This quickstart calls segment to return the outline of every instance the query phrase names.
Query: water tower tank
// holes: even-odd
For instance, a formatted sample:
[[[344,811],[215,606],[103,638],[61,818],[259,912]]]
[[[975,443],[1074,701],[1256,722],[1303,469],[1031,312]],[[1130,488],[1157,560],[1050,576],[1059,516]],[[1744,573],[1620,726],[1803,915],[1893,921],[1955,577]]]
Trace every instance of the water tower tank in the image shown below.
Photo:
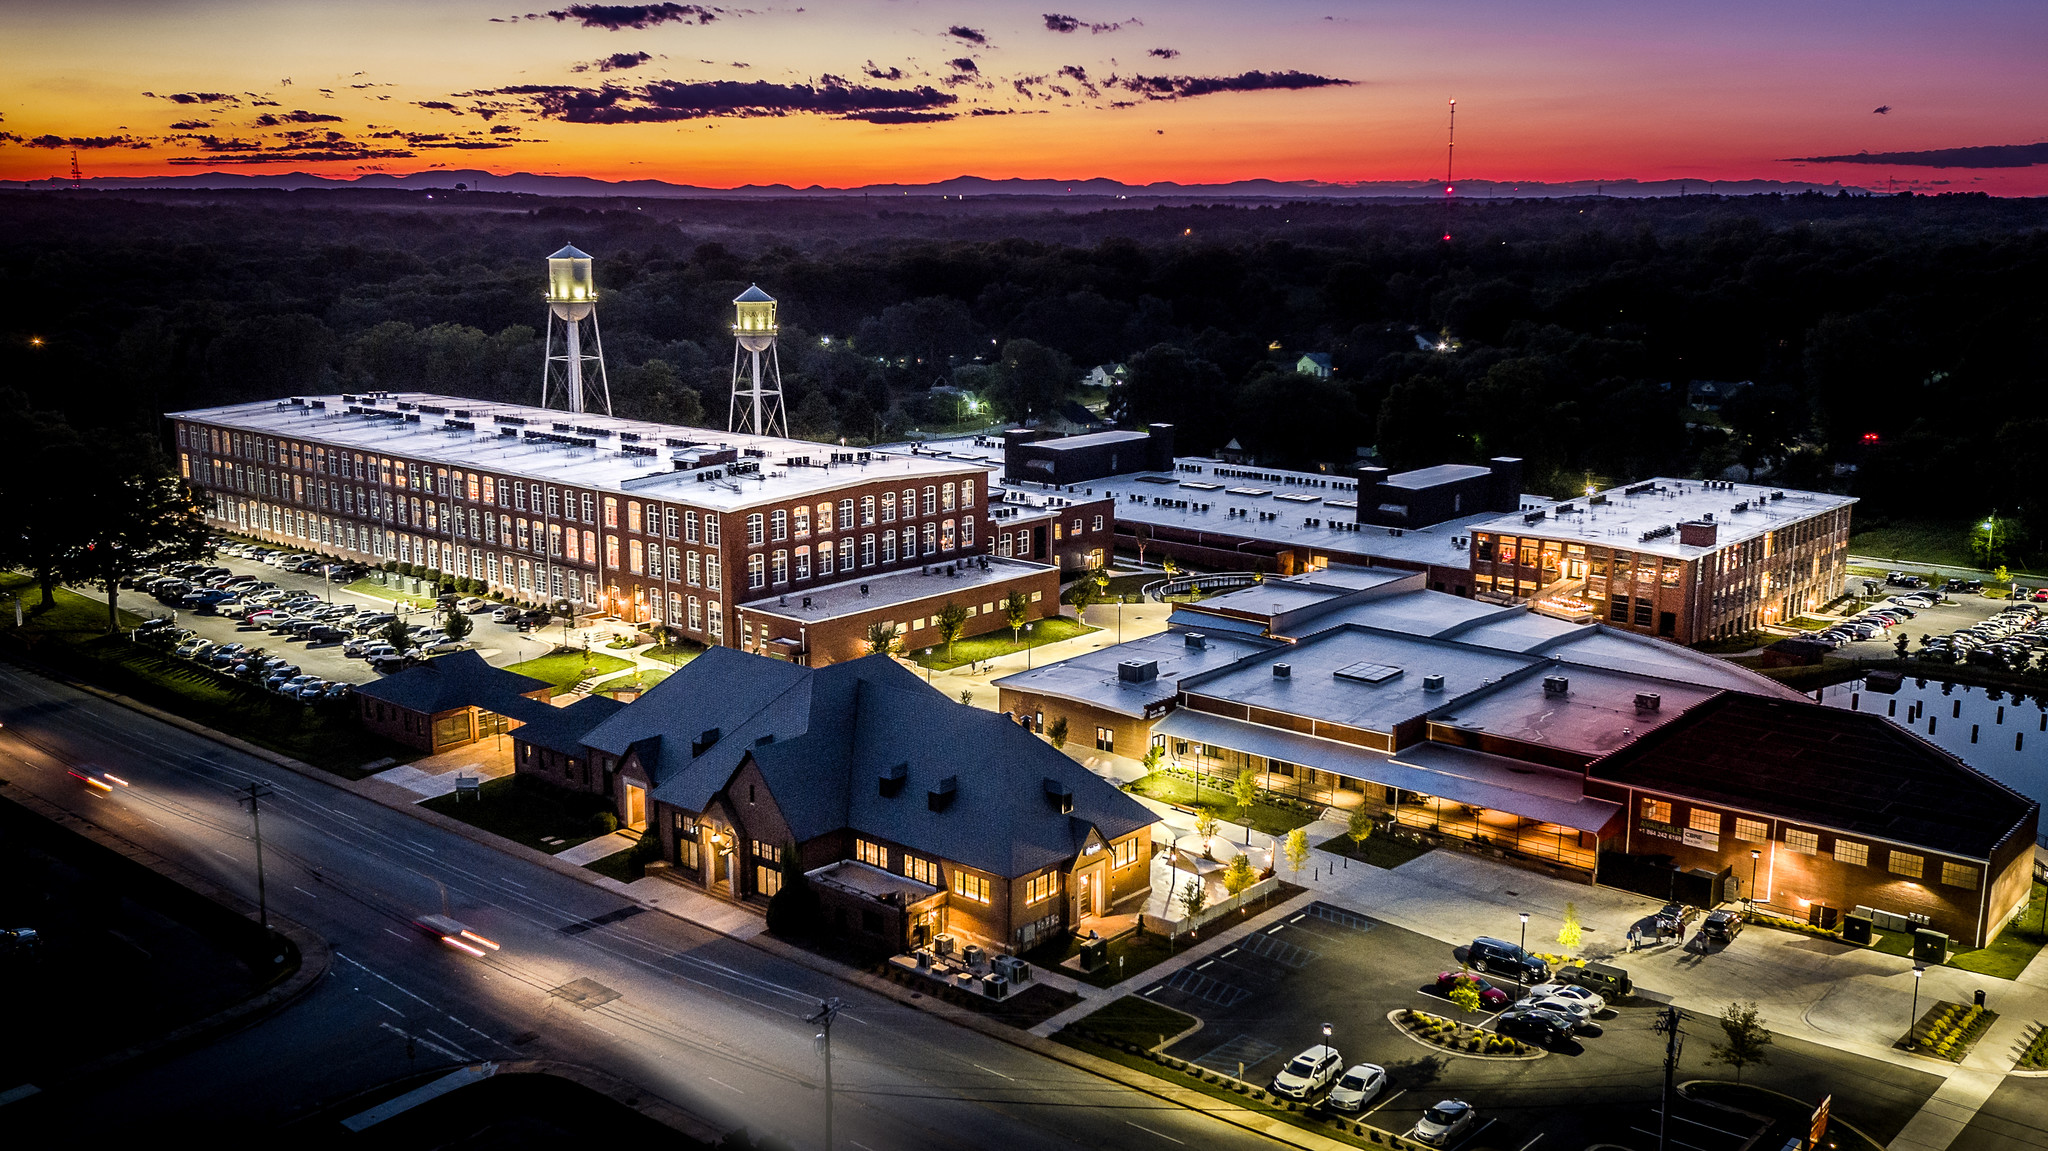
[[[572,245],[566,245],[548,258],[548,286],[547,299],[554,315],[564,320],[576,321],[588,317],[596,298],[591,257]]]

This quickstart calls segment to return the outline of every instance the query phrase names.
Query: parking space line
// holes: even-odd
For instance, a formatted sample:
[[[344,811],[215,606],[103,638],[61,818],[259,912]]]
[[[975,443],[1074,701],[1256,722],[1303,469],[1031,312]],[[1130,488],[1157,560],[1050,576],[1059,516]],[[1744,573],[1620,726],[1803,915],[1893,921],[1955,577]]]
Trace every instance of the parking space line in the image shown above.
[[[1540,1132],[1520,1148],[1519,1151],[1528,1151],[1536,1145],[1543,1138],[1545,1133]]]
[[[970,1065],[987,1073],[1009,1081],[1015,1081],[1014,1077],[1009,1076],[976,1063]]]
[[[1363,1116],[1368,1116],[1385,1107],[1393,1101],[1406,1093],[1406,1089],[1400,1089],[1365,1112]]]
[[[1177,1145],[1185,1145],[1183,1141],[1164,1134],[1155,1130],[1132,1121],[1125,1120],[1128,1125]]]

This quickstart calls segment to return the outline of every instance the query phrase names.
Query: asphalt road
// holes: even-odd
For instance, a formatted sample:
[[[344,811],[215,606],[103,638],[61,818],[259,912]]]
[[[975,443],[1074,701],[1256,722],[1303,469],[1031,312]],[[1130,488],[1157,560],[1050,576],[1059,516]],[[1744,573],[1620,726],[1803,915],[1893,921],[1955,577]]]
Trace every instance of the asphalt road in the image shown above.
[[[2041,1078],[2009,1076],[1999,1086],[1969,1124],[1950,1145],[1950,1151],[2005,1151],[2012,1148],[2048,1148],[2048,1081]]]
[[[0,664],[0,778],[90,818],[255,900],[253,843],[234,789],[256,778],[275,790],[261,814],[270,908],[324,935],[336,953],[330,973],[309,995],[261,1023],[173,1061],[103,1081],[39,1083],[45,1093],[0,1118],[12,1127],[44,1118],[87,1140],[168,1130],[266,1129],[417,1070],[487,1058],[558,1058],[619,1074],[715,1123],[780,1134],[807,1148],[822,1143],[821,1064],[806,1017],[826,995],[846,1003],[833,1037],[839,1146],[859,1148],[1135,1148],[1270,1146],[1263,1138],[1039,1057],[726,939],[541,866],[510,857],[333,786],[297,775],[13,667]],[[416,915],[447,912],[504,947],[480,960],[456,953],[410,925]],[[64,774],[67,762],[115,768],[134,785],[102,798]],[[90,994],[57,981],[52,993]]]

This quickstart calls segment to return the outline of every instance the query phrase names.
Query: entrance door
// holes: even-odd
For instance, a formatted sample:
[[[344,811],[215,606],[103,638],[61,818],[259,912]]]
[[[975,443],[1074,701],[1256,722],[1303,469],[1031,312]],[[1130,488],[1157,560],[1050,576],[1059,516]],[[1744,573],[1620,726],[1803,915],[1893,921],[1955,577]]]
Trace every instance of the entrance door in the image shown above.
[[[646,790],[627,782],[625,788],[626,806],[626,818],[624,822],[629,829],[643,830],[646,826]]]
[[[1096,904],[1096,887],[1093,870],[1081,872],[1077,876],[1077,907],[1079,917],[1084,919],[1098,915]]]

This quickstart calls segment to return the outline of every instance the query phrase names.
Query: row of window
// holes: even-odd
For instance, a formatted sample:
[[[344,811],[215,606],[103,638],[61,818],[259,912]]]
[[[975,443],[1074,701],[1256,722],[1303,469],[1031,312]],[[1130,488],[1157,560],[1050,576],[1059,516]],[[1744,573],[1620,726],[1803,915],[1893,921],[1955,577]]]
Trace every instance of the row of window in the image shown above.
[[[919,556],[919,537],[917,527],[861,535],[857,554],[853,537],[844,537],[836,543],[822,539],[815,544],[748,555],[748,588],[760,589],[772,582],[777,584],[854,572],[857,568],[897,563],[899,555],[905,562]],[[975,520],[970,515],[957,522],[949,519],[940,523],[926,522],[922,528],[923,555],[932,556],[975,547]]]
[[[856,501],[849,497],[836,502],[819,502],[814,509],[810,504],[747,515],[748,546],[810,538],[815,521],[817,534],[855,529]],[[922,490],[922,515],[931,516],[975,506],[974,480],[924,486]],[[898,521],[899,500],[896,493],[860,496],[858,525],[862,527]],[[903,489],[900,503],[902,519],[918,516],[919,498],[918,489]]]
[[[1886,870],[1902,877],[1917,880],[1925,879],[1926,861],[1925,855],[1887,847]],[[1940,882],[1946,885],[1974,890],[1979,886],[1980,872],[1976,866],[1944,860],[1941,865]],[[1831,855],[1838,862],[1855,866],[1869,866],[1871,845],[1838,837],[1833,840]],[[1787,850],[1810,856],[1820,855],[1820,832],[1787,827],[1781,841]],[[1733,821],[1733,836],[1739,841],[1761,843],[1770,842],[1769,824],[1761,820],[1737,817]],[[1725,822],[1720,812],[1694,807],[1689,813],[1687,827],[1692,830],[1715,835],[1721,834]],[[1642,802],[1642,816],[1646,821],[1671,824],[1672,806],[1668,801],[1645,798]]]

